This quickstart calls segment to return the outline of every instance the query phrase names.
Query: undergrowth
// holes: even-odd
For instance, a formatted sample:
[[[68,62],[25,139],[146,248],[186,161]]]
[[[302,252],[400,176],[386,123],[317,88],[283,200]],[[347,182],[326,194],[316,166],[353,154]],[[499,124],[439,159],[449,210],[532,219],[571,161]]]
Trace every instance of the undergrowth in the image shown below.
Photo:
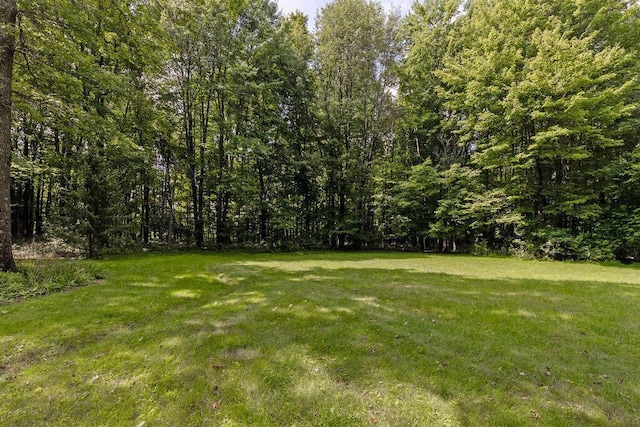
[[[100,277],[97,266],[91,263],[66,260],[26,260],[18,263],[18,273],[0,273],[0,304],[5,304],[47,294],[88,285]]]

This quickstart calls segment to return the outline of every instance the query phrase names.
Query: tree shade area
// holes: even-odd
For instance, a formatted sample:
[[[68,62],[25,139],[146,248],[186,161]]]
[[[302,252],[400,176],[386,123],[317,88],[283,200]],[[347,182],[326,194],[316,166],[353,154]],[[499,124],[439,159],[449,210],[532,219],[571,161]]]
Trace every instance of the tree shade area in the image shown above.
[[[264,0],[84,0],[18,0],[15,26],[3,6],[2,66],[9,66],[10,44],[15,44],[12,80],[10,68],[2,68],[3,100],[13,92],[11,130],[2,132],[2,153],[12,151],[11,179],[1,175],[3,191],[11,194],[11,221],[0,221],[4,270],[8,235],[16,241],[59,238],[83,248],[89,256],[148,245],[282,249],[305,248],[381,248],[442,251],[496,251],[561,259],[640,261],[640,7],[636,2],[617,0],[427,0],[416,3],[406,18],[387,11],[379,3],[362,0],[335,0],[320,10],[313,33],[308,31],[304,14],[280,15],[276,2]]]

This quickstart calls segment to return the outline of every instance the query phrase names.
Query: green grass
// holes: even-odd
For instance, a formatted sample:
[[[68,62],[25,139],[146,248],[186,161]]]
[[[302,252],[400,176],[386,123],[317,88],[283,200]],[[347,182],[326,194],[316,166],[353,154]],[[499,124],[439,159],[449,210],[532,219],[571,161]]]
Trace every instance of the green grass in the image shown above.
[[[97,263],[106,280],[86,287],[0,307],[0,426],[58,425],[117,426],[304,425],[348,426],[359,425],[415,426],[437,425],[638,425],[640,417],[640,270],[636,268],[489,258],[388,253],[315,253],[264,255],[236,254],[143,255],[108,259]]]

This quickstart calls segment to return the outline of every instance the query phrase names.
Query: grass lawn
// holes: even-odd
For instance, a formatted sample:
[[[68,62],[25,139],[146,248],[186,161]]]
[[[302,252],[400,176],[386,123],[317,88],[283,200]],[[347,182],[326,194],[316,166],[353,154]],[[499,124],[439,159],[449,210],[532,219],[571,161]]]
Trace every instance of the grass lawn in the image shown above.
[[[389,253],[312,253],[308,254],[204,254],[144,255],[112,258],[96,263],[105,278],[97,284],[0,307],[0,426],[66,425],[107,426],[382,425],[395,426],[482,425],[640,425],[640,268],[488,258]]]

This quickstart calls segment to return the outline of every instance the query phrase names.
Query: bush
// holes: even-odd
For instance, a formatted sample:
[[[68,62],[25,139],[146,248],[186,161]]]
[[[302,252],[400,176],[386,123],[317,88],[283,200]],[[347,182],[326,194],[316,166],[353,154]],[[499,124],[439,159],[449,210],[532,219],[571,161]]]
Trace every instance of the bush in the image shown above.
[[[584,260],[588,259],[588,246],[584,245],[583,238],[572,236],[566,229],[546,228],[535,233],[535,237],[544,243],[539,245],[539,256],[545,259],[556,260],[560,261],[567,260]]]

